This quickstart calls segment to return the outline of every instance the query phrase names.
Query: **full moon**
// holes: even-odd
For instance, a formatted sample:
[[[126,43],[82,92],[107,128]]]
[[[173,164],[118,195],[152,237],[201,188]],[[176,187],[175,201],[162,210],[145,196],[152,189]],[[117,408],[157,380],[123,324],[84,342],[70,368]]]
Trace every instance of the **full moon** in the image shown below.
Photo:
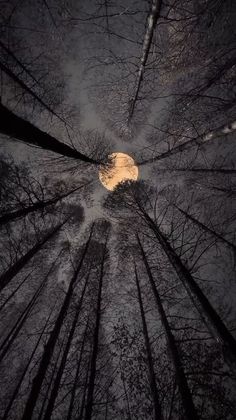
[[[117,152],[118,153],[113,153],[108,156],[109,160],[109,164],[104,167],[101,167],[99,171],[99,177],[100,181],[105,188],[111,191],[115,189],[118,184],[125,181],[130,180],[136,181],[138,177],[138,168],[133,158],[131,158],[128,154]]]

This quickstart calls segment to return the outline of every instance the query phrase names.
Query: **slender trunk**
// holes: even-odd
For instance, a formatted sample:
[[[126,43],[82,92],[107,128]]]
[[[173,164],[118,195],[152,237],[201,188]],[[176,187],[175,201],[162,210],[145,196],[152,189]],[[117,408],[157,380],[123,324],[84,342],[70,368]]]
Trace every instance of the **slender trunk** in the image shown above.
[[[2,418],[2,420],[7,420],[8,415],[17,396],[26,374],[32,361],[35,354],[37,350],[42,337],[46,329],[51,316],[51,312],[48,317],[41,333],[37,341],[29,359],[28,362],[25,367],[15,388],[11,398],[4,412],[4,414]]]
[[[86,397],[87,391],[87,387],[89,375],[90,365],[90,359],[87,365],[87,369],[85,381],[83,393],[83,395],[80,408],[78,406],[77,412],[79,408],[79,413],[78,418],[75,419],[77,420],[81,420],[83,419],[83,415],[85,407]]]
[[[155,162],[156,161],[162,160],[169,157],[174,156],[174,155],[187,150],[193,147],[194,146],[198,146],[216,138],[224,136],[235,131],[236,129],[236,122],[232,121],[231,123],[221,126],[214,130],[206,134],[199,135],[199,136],[186,141],[186,142],[174,147],[171,149],[158,155],[153,157],[154,158],[147,159],[141,162],[136,162],[139,166]]]
[[[146,31],[144,37],[143,45],[142,50],[142,54],[139,67],[138,76],[135,93],[133,99],[131,100],[131,104],[129,112],[129,122],[133,115],[136,103],[137,103],[138,97],[141,87],[145,70],[145,66],[146,66],[152,42],[154,32],[160,13],[162,2],[162,0],[152,0],[151,9],[147,20]]]
[[[75,149],[72,148],[68,145],[59,141],[55,138],[48,134],[44,132],[29,122],[18,116],[1,104],[0,105],[0,132],[6,135],[17,139],[23,142],[37,146],[43,149],[52,151],[60,155],[65,156],[79,160],[89,163],[98,165],[101,162],[95,161],[95,160],[84,155]]]
[[[55,228],[45,235],[44,238],[35,245],[24,255],[3,274],[0,277],[0,293],[10,282],[20,271],[32,258],[36,253],[40,251],[43,246],[52,238],[55,236],[55,235],[67,221],[68,219],[62,223],[58,224]]]
[[[89,237],[83,251],[80,261],[74,274],[70,282],[65,298],[58,316],[53,329],[46,345],[39,365],[38,370],[34,378],[29,396],[25,406],[25,409],[21,420],[31,420],[33,415],[34,410],[42,384],[44,380],[46,372],[51,360],[57,340],[59,335],[65,318],[70,304],[73,293],[74,287],[79,273],[89,246],[93,231],[93,226],[92,224]]]
[[[13,290],[13,291],[3,303],[0,307],[0,313],[6,305],[14,296],[21,287],[30,276],[34,270],[32,270],[29,274],[24,277],[24,278],[17,287],[17,288]]]
[[[231,354],[231,357],[234,361],[236,358],[236,341],[230,332],[227,328],[224,323],[198,285],[187,268],[185,267],[180,258],[176,253],[169,243],[165,236],[160,230],[146,212],[144,215],[149,226],[153,231],[163,249],[181,281],[184,286],[186,290],[190,290],[193,295],[197,300],[202,309],[203,312],[206,316],[214,330],[224,349],[226,349],[229,354]]]
[[[69,334],[65,348],[63,354],[57,374],[55,380],[53,388],[51,393],[46,411],[44,416],[44,420],[50,420],[52,415],[55,403],[59,390],[62,377],[65,367],[70,349],[71,345],[74,335],[80,312],[82,305],[84,296],[89,278],[90,272],[89,273],[86,279],[80,299],[75,314]]]
[[[168,172],[166,173],[175,172],[184,172],[184,173],[188,172],[195,173],[215,175],[216,174],[222,174],[229,175],[236,174],[236,169],[229,169],[221,168],[223,169],[205,168],[169,168],[165,169],[158,169],[157,172],[158,173]]]
[[[174,205],[174,207],[178,209],[185,217],[192,221],[192,222],[203,230],[215,237],[232,249],[235,254],[236,252],[236,246],[232,243],[226,239],[224,237],[208,227],[207,226],[196,219],[191,215],[177,206],[178,205]]]
[[[43,416],[44,408],[45,408],[49,393],[50,390],[58,367],[58,363],[62,352],[63,344],[64,346],[65,337],[64,337],[60,346],[59,350],[50,378],[49,382],[46,389],[45,394],[41,407],[37,420],[41,420],[42,416]]]
[[[126,411],[128,415],[128,419],[131,420],[132,420],[131,411],[129,401],[129,399],[126,386],[125,381],[125,380],[122,374],[121,373],[121,378],[124,390],[125,397],[127,405],[127,409]]]
[[[0,218],[0,226],[12,221],[13,221],[21,217],[23,217],[35,211],[44,209],[48,206],[55,204],[65,198],[84,187],[84,185],[79,187],[78,187],[66,193],[48,200],[44,201],[39,201],[27,207],[24,207],[15,211],[3,214]]]
[[[16,75],[7,67],[1,62],[0,63],[0,69],[19,85],[24,91],[28,93],[36,100],[49,112],[56,117],[66,125],[68,125],[65,120],[61,117],[50,107],[31,89]],[[3,45],[0,41],[0,46],[4,46]]]
[[[156,286],[155,282],[153,278],[151,270],[148,263],[147,258],[138,235],[137,234],[137,239],[140,249],[143,260],[154,295],[161,320],[161,322],[164,328],[168,347],[174,367],[177,381],[185,413],[188,420],[198,420],[199,418],[196,412],[193,402],[191,393],[189,389],[177,346],[173,335],[166,315],[158,292]]]
[[[88,322],[87,323],[83,336],[78,363],[77,362],[77,367],[75,377],[71,394],[70,402],[67,416],[67,420],[71,420],[72,418],[73,411],[75,398],[77,385],[80,371],[81,364],[84,348],[86,337],[87,336]]]
[[[104,271],[105,258],[106,252],[106,248],[107,240],[105,241],[102,259],[101,264],[101,268],[99,282],[98,294],[97,298],[96,321],[93,339],[93,346],[91,362],[91,368],[89,381],[88,388],[87,402],[86,404],[84,420],[91,420],[92,416],[93,402],[94,387],[95,383],[96,371],[96,367],[98,352],[99,330],[100,329],[101,307],[102,291]]]
[[[51,266],[49,270],[44,279],[35,292],[27,306],[14,325],[11,329],[7,336],[1,344],[0,347],[0,364],[4,358],[11,347],[28,318],[30,313],[34,307],[34,306],[42,292],[45,287],[49,277],[53,271],[56,263],[62,251],[61,250],[54,262]]]
[[[145,342],[146,349],[148,362],[149,374],[149,378],[151,393],[153,401],[154,407],[154,416],[155,420],[162,420],[163,418],[161,405],[159,399],[159,395],[156,382],[154,366],[153,363],[151,347],[148,332],[145,316],[141,292],[138,275],[137,272],[136,263],[134,267],[135,271],[135,276],[138,295],[138,299],[139,303],[142,322],[142,325]]]

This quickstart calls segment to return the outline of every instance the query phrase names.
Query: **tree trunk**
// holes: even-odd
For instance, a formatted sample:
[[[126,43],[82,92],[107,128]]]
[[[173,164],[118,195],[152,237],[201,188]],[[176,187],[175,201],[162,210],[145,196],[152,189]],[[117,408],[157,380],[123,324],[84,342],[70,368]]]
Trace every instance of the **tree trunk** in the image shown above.
[[[51,314],[51,312],[47,319],[42,331],[37,341],[29,359],[28,362],[25,367],[15,388],[13,392],[12,396],[4,412],[4,414],[2,418],[2,420],[7,420],[8,416],[9,413],[15,400],[16,399],[26,374],[31,363],[36,352],[42,337],[47,327]]]
[[[17,139],[23,142],[37,146],[43,149],[52,151],[60,155],[65,156],[79,160],[85,162],[98,165],[100,162],[97,161],[82,154],[77,150],[72,148],[68,145],[59,141],[55,138],[48,134],[42,131],[35,126],[29,122],[18,116],[1,104],[0,105],[0,132],[6,135]]]
[[[136,287],[137,285],[138,299],[139,303],[142,322],[142,325],[145,342],[146,349],[148,362],[149,374],[149,378],[151,393],[153,401],[154,407],[154,419],[157,420],[162,420],[163,418],[161,405],[159,400],[159,396],[156,382],[154,366],[153,363],[151,347],[148,332],[145,316],[142,299],[140,286],[137,272],[136,263],[134,266],[135,271]]]
[[[153,157],[154,158],[147,159],[141,162],[136,162],[139,166],[155,162],[156,161],[162,160],[184,151],[188,150],[194,146],[198,146],[207,142],[215,138],[221,137],[233,132],[236,130],[236,122],[234,121],[226,125],[224,125],[206,134],[199,135],[198,137],[190,139],[191,140],[186,141],[186,142],[174,147],[171,149],[158,155]]]
[[[62,251],[60,251],[60,252],[55,260],[51,266],[44,279],[39,286],[28,304],[21,315],[19,317],[14,325],[11,329],[7,336],[1,344],[0,347],[0,363],[1,363],[7,353],[17,337],[23,326],[27,320],[29,315],[42,292],[45,287],[49,277],[53,271],[56,263]]]
[[[159,242],[166,254],[168,258],[175,270],[186,290],[190,290],[193,295],[198,301],[201,307],[204,314],[208,319],[223,347],[225,349],[230,353],[233,360],[236,360],[236,341],[230,332],[225,325],[220,317],[210,303],[194,279],[189,271],[184,265],[179,257],[169,243],[165,236],[160,230],[147,213],[145,213],[144,216],[149,226],[153,231]]]
[[[186,173],[187,172],[204,174],[208,174],[213,175],[218,174],[229,175],[236,174],[236,169],[229,169],[221,168],[223,169],[205,168],[169,168],[165,169],[160,169],[155,172],[159,173],[168,172],[166,173],[175,172],[182,172]]]
[[[72,418],[73,410],[74,406],[74,402],[76,393],[76,389],[78,381],[80,370],[81,364],[84,348],[86,337],[87,336],[88,322],[87,323],[83,336],[82,344],[81,345],[80,354],[77,366],[75,377],[71,394],[70,402],[67,416],[67,420],[71,420]]]
[[[95,383],[96,369],[96,365],[98,353],[99,329],[100,329],[101,307],[102,291],[104,271],[105,258],[106,254],[106,250],[107,238],[104,247],[103,254],[101,264],[101,268],[99,282],[98,294],[97,298],[96,321],[93,339],[93,348],[92,352],[91,365],[90,376],[88,386],[87,402],[86,403],[84,420],[91,420],[92,416],[93,402],[94,387]]]
[[[86,279],[77,309],[76,310],[74,318],[69,334],[65,348],[63,354],[57,374],[55,380],[53,388],[51,393],[46,411],[44,416],[44,420],[50,420],[58,393],[59,390],[62,377],[70,349],[76,327],[78,320],[80,312],[82,306],[83,300],[87,285],[89,279],[90,271]]]
[[[43,381],[45,377],[46,372],[51,360],[57,340],[59,335],[65,318],[71,301],[75,284],[86,254],[89,246],[93,231],[93,224],[90,231],[90,234],[78,265],[69,285],[65,298],[58,316],[53,329],[48,340],[44,350],[38,370],[34,378],[29,396],[25,406],[25,409],[21,420],[31,420],[33,413]]]
[[[44,238],[35,245],[24,255],[9,268],[5,273],[0,276],[0,293],[10,282],[31,259],[37,252],[41,250],[45,243],[49,241],[51,238],[55,236],[55,235],[67,221],[68,219],[65,220],[65,221],[57,225],[54,229],[44,236]]]
[[[6,74],[20,86],[23,90],[24,91],[28,93],[36,100],[49,112],[56,117],[66,125],[68,125],[65,120],[61,117],[50,107],[34,92],[16,75],[8,68],[1,62],[0,63],[0,69]],[[0,42],[0,46],[4,46],[2,42]],[[9,52],[10,52],[9,48],[8,51]],[[7,49],[6,48],[4,45],[5,49]]]
[[[84,187],[84,185],[81,186],[76,188],[66,193],[48,200],[44,201],[39,201],[27,207],[22,208],[9,213],[6,213],[1,216],[0,217],[0,226],[17,219],[21,217],[23,217],[35,211],[44,209],[48,206],[55,204],[65,198]]]
[[[179,354],[177,346],[173,335],[167,318],[154,280],[148,263],[147,258],[138,235],[137,234],[137,239],[140,249],[143,260],[153,292],[157,305],[158,310],[165,333],[168,347],[172,360],[176,374],[176,378],[178,385],[185,413],[188,420],[198,420],[199,418],[197,414],[192,400],[192,396],[188,386],[181,360]]]
[[[154,31],[159,17],[162,3],[162,0],[152,0],[151,8],[150,12],[148,16],[145,35],[144,34],[143,49],[139,67],[138,76],[135,93],[133,99],[131,100],[131,104],[129,112],[129,122],[133,115],[135,107],[138,97],[143,79],[145,68],[148,58],[152,42],[153,36]]]
[[[208,227],[204,224],[199,221],[185,211],[180,208],[176,205],[173,206],[178,209],[184,216],[192,221],[192,222],[203,230],[215,237],[232,249],[235,254],[236,252],[236,246],[232,243],[216,232]]]

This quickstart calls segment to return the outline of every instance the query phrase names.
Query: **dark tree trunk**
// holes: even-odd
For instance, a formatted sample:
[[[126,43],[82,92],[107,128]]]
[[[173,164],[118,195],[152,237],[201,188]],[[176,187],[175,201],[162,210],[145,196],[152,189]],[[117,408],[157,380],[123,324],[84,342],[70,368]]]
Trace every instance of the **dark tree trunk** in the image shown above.
[[[79,411],[78,420],[82,420],[83,419],[83,415],[85,407],[86,397],[87,391],[87,387],[89,375],[90,365],[90,359],[87,365],[87,368],[85,381],[84,385],[83,394],[81,405],[78,409],[77,411]]]
[[[62,351],[65,339],[65,337],[64,336],[61,345],[60,343],[58,354],[56,358],[52,372],[50,376],[50,379],[45,391],[45,395],[41,406],[39,414],[37,420],[41,420],[43,415],[43,414],[46,404],[51,387],[55,377],[59,362],[59,361]]]
[[[80,371],[81,363],[83,355],[84,347],[87,334],[88,325],[88,321],[83,335],[83,336],[78,363],[77,362],[77,367],[74,380],[73,387],[71,393],[71,395],[69,407],[67,416],[67,420],[71,420],[72,418],[73,411],[75,398],[79,375]]]
[[[51,199],[43,201],[39,201],[27,207],[23,207],[20,209],[13,211],[9,213],[6,213],[1,216],[0,217],[0,226],[12,221],[13,221],[21,217],[23,217],[35,211],[44,209],[48,206],[53,205],[65,198],[84,187],[84,185],[79,187],[78,187],[66,193]]]
[[[162,420],[163,418],[159,395],[156,382],[154,366],[153,363],[151,347],[148,332],[145,316],[141,292],[137,270],[136,265],[134,266],[135,272],[135,276],[138,295],[138,299],[139,303],[142,322],[142,325],[145,342],[146,349],[148,362],[149,374],[149,378],[151,393],[153,401],[154,409],[154,416],[155,420]]]
[[[129,113],[129,122],[133,116],[134,110],[136,105],[143,80],[145,69],[149,55],[153,37],[154,31],[159,17],[162,4],[162,0],[151,0],[151,6],[149,14],[147,21],[146,30],[144,37],[142,52],[142,56],[141,56],[138,74],[138,79],[136,85],[135,93],[133,99],[132,97]]]
[[[25,407],[24,413],[21,420],[31,420],[33,413],[43,381],[45,377],[46,372],[51,360],[58,337],[60,333],[62,326],[68,310],[73,294],[74,287],[79,273],[89,246],[93,231],[93,224],[92,226],[89,237],[83,251],[80,261],[74,274],[69,285],[65,298],[58,316],[53,329],[44,350],[38,370],[34,378],[29,396],[27,401]]]
[[[66,144],[59,141],[55,138],[48,134],[42,131],[35,126],[29,122],[16,115],[11,111],[1,104],[0,105],[0,132],[8,136],[15,138],[28,144],[31,144],[39,147],[43,149],[52,151],[58,154],[79,160],[89,163],[98,165],[99,162],[82,154],[75,149],[72,148]]]
[[[141,162],[136,162],[139,166],[155,162],[156,161],[162,160],[169,157],[174,156],[174,155],[185,151],[188,150],[194,146],[199,146],[218,137],[225,136],[229,133],[234,131],[235,130],[234,126],[234,122],[232,122],[227,125],[225,125],[221,126],[209,133],[200,135],[197,137],[186,141],[186,142],[179,145],[175,146],[167,151],[162,153],[161,154],[145,160]],[[211,134],[210,136],[208,135]]]
[[[42,337],[47,327],[51,314],[50,314],[47,319],[42,331],[37,341],[29,359],[26,365],[14,390],[11,398],[4,412],[4,414],[2,418],[2,420],[7,420],[8,416],[9,413],[15,400],[16,399],[26,374],[32,361],[35,354],[37,350]]]
[[[59,254],[57,257],[54,262],[51,266],[49,270],[44,279],[32,297],[30,301],[23,312],[19,317],[15,324],[14,325],[11,329],[7,336],[1,344],[0,347],[0,364],[4,358],[17,337],[22,328],[27,320],[33,308],[42,292],[45,287],[49,277],[53,271],[53,270],[58,259],[61,254],[61,250]]]
[[[0,69],[19,85],[23,90],[23,91],[28,93],[29,94],[37,101],[49,112],[56,117],[66,125],[68,125],[65,120],[61,117],[50,107],[31,89],[16,75],[8,68],[1,62],[0,63]],[[10,51],[11,50],[7,49],[4,45],[4,49],[9,53]],[[3,47],[3,43],[1,42],[0,41],[0,46]],[[20,62],[17,59],[18,63]],[[13,55],[12,52],[11,55]]]
[[[157,170],[157,174],[158,173],[168,172],[166,173],[175,172],[182,172],[186,173],[187,172],[205,174],[215,175],[216,174],[231,175],[236,174],[236,169],[229,169],[221,168],[223,169],[205,168],[169,168],[167,169],[161,169]]]
[[[90,376],[88,386],[87,402],[86,403],[84,420],[91,420],[92,416],[93,405],[93,401],[94,389],[96,373],[96,365],[98,353],[99,330],[100,328],[101,309],[102,289],[103,284],[104,268],[106,252],[106,248],[107,240],[105,241],[102,259],[101,264],[101,268],[99,282],[98,294],[97,298],[96,321],[94,333],[93,338],[93,347],[92,352],[91,363]]]
[[[196,219],[191,215],[177,206],[178,205],[174,205],[185,217],[192,221],[192,222],[203,230],[215,237],[232,249],[235,254],[236,252],[236,246],[232,243],[226,239],[224,237],[208,227],[207,226]]]
[[[231,354],[231,358],[236,359],[236,341],[230,332],[227,328],[224,323],[198,285],[187,268],[185,267],[180,258],[176,253],[169,243],[165,236],[160,230],[147,213],[145,213],[144,216],[149,226],[153,231],[163,249],[181,281],[185,288],[190,291],[199,303],[205,316],[206,316],[214,330],[218,338],[221,342],[224,350]]]
[[[30,276],[32,274],[33,270],[29,273],[29,274],[24,277],[24,278],[17,287],[8,297],[2,304],[0,307],[0,313],[6,305],[14,296],[20,288]]]
[[[45,244],[47,242],[52,238],[55,236],[55,235],[67,221],[67,220],[62,223],[58,224],[54,229],[44,236],[44,238],[39,242],[35,245],[24,255],[3,274],[0,277],[0,293],[10,282],[31,259]]]
[[[176,378],[178,385],[185,413],[188,420],[198,420],[199,418],[196,412],[193,402],[191,393],[189,389],[177,346],[173,335],[167,318],[154,280],[152,274],[151,270],[148,263],[147,258],[141,243],[138,234],[137,239],[148,276],[153,292],[157,305],[158,310],[161,320],[161,322],[164,328],[168,347],[172,360],[176,374]]]
[[[58,371],[55,380],[46,411],[44,416],[44,420],[50,420],[58,393],[59,390],[62,377],[70,349],[79,316],[83,301],[84,296],[86,289],[90,273],[90,271],[86,279],[80,299],[75,314],[69,334],[65,348],[62,357]]]

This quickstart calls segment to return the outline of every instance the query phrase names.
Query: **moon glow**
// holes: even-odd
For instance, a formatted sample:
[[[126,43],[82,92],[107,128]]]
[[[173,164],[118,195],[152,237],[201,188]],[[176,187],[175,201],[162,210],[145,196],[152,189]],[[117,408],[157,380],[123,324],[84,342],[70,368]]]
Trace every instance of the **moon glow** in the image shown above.
[[[110,191],[114,190],[116,186],[120,183],[125,181],[130,180],[136,181],[138,177],[138,168],[133,158],[131,158],[128,154],[117,152],[118,153],[113,153],[108,156],[109,162],[105,167],[101,167],[99,171],[99,179],[102,184],[106,189]]]

